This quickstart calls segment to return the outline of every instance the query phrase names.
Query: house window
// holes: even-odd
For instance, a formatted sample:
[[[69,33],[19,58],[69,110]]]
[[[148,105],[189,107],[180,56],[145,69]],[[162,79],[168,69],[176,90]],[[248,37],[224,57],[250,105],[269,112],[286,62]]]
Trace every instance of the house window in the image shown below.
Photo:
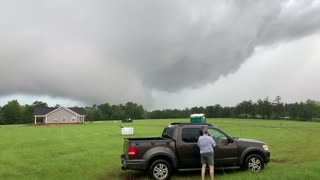
[[[62,116],[62,121],[65,121],[66,120],[66,116]]]
[[[75,121],[76,119],[76,117],[74,116],[72,116],[72,121]]]

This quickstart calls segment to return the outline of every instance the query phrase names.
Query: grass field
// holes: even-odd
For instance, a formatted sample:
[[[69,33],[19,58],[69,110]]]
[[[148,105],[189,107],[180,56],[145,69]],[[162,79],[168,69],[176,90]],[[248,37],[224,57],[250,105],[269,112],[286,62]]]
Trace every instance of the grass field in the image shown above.
[[[144,172],[126,171],[121,170],[120,156],[122,152],[123,136],[120,135],[120,129],[119,125],[134,127],[135,135],[130,137],[160,136],[164,127],[172,122],[177,122],[188,121],[188,119],[174,119],[170,120],[137,120],[129,124],[115,123],[114,121],[90,123],[81,125],[42,126],[22,125],[16,125],[0,126],[0,179],[72,179],[143,179],[148,178]],[[241,179],[272,179],[276,180],[281,179],[320,179],[320,123],[264,120],[224,119],[208,119],[208,122],[213,124],[232,136],[256,139],[267,143],[271,151],[271,163],[260,173],[251,173],[243,171],[216,172],[215,179],[224,179],[228,180]],[[200,179],[200,172],[194,172],[192,173],[176,174],[171,178],[175,180],[192,179]]]

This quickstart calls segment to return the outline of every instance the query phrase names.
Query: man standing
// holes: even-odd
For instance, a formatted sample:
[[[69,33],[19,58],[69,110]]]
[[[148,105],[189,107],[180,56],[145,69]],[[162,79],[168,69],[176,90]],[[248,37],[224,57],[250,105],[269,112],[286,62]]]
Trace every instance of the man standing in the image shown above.
[[[203,130],[203,135],[199,137],[198,141],[198,145],[200,149],[201,159],[202,167],[201,172],[202,180],[204,180],[205,176],[206,166],[208,163],[210,170],[210,172],[211,180],[214,180],[214,148],[216,145],[216,143],[211,136],[208,136],[208,129],[205,127]]]

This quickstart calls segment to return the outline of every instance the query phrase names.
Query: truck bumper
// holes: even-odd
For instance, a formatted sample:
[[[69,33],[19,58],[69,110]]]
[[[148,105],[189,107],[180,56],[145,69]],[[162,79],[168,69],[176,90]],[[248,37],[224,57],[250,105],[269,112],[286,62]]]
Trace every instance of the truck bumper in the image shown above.
[[[124,170],[130,169],[131,170],[146,170],[146,164],[145,160],[127,160],[125,157],[125,155],[121,155],[120,157],[122,165],[121,169]]]
[[[270,151],[266,151],[264,152],[265,158],[265,162],[266,164],[270,162]]]

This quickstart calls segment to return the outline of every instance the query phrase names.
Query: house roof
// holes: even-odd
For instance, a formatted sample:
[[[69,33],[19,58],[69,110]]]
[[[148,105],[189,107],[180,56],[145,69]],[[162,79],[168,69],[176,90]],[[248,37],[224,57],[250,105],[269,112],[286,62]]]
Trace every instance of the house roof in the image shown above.
[[[84,108],[74,107],[72,108],[67,108],[79,114],[80,115],[85,115],[85,109]]]
[[[58,108],[59,107],[36,107],[33,114],[36,115],[45,115],[54,110]]]
[[[36,107],[34,111],[33,115],[46,115],[51,112],[59,108],[60,107]],[[74,112],[80,115],[85,115],[85,111],[84,108],[75,107],[71,108],[68,107],[67,109],[69,109]]]

